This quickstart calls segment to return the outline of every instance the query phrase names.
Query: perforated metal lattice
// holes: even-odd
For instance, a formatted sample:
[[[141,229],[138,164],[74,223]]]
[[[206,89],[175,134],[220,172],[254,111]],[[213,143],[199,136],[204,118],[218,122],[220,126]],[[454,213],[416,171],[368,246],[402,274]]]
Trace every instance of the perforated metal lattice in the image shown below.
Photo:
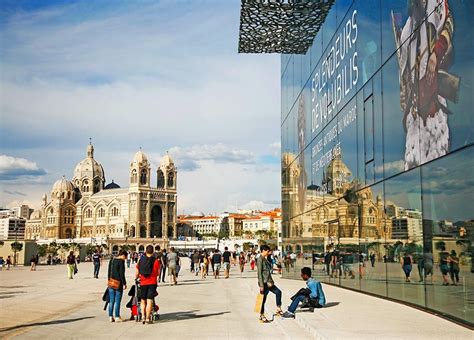
[[[239,41],[239,53],[272,53],[295,54],[305,54],[311,45],[314,38],[324,21],[326,16],[335,0],[241,0],[241,7]]]

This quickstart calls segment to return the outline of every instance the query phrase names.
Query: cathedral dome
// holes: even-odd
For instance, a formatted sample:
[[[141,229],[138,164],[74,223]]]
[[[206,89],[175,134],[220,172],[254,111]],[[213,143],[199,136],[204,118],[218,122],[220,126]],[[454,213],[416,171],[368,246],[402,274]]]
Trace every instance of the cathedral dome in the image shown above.
[[[63,176],[62,178],[56,181],[53,185],[51,193],[53,199],[57,198],[70,199],[74,197],[74,185]]]
[[[66,180],[64,176],[63,177],[55,182],[52,189],[53,192],[66,192],[75,190],[73,185],[70,181]]]
[[[116,189],[120,188],[120,186],[112,180],[112,182],[106,185],[104,189],[106,190],[111,189]]]
[[[97,162],[94,158],[94,146],[90,143],[87,147],[87,157],[81,161],[77,164],[74,170],[74,175],[72,180],[75,186],[80,190],[81,194],[85,194],[86,193],[90,194],[95,193],[102,190],[105,183],[105,179],[104,170],[101,164]]]
[[[160,162],[160,166],[162,167],[173,166],[174,164],[173,160],[171,158],[168,153],[164,156],[163,156]]]
[[[148,159],[144,152],[141,150],[140,150],[134,155],[133,162],[134,163],[144,163],[148,162]]]

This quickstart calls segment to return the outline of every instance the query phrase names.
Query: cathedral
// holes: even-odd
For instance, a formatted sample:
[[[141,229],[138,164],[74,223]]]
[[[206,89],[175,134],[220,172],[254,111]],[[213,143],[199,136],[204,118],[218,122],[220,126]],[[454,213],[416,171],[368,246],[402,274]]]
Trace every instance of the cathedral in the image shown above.
[[[87,156],[76,165],[71,182],[64,177],[54,183],[49,199],[46,193],[42,199],[41,208],[33,213],[26,226],[25,235],[27,239],[45,240],[72,239],[76,242],[96,243],[98,239],[107,241],[107,243],[116,244],[129,241],[136,244],[145,243],[148,239],[161,244],[166,238],[176,237],[177,195],[177,168],[168,154],[163,157],[157,170],[156,186],[152,185],[151,178],[152,170],[146,154],[140,149],[134,156],[129,167],[129,188],[123,188],[113,181],[106,185],[105,175],[103,167],[94,157],[94,146],[90,143],[87,147]]]

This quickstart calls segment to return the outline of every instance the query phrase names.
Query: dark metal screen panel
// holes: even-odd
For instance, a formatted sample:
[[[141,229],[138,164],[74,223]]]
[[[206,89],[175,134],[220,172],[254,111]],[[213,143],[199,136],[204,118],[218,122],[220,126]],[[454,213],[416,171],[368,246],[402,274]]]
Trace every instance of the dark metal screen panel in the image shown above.
[[[239,53],[272,53],[295,54],[305,54],[308,50],[335,0],[241,0],[241,7],[239,41]]]

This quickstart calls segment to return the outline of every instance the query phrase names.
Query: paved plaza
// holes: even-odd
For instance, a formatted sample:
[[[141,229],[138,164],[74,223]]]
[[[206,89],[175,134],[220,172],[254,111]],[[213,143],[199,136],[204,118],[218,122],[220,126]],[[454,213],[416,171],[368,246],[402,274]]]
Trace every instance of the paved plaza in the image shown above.
[[[236,267],[232,267],[230,279],[215,279],[211,277],[203,280],[190,273],[187,265],[183,267],[178,286],[171,286],[166,283],[160,286],[157,301],[160,306],[161,320],[152,325],[145,325],[131,321],[120,323],[109,323],[101,298],[106,284],[105,261],[99,279],[93,279],[91,263],[81,263],[74,281],[66,279],[66,266],[40,266],[36,272],[30,272],[28,267],[20,267],[0,273],[0,337],[25,339],[38,338],[108,338],[217,339],[249,339],[253,338],[268,339],[336,339],[340,338],[365,339],[474,339],[472,331],[443,319],[407,306],[328,285],[323,285],[328,301],[328,306],[313,313],[297,312],[296,320],[275,319],[270,325],[258,323],[258,316],[253,310],[257,291],[256,274],[247,268],[242,276]],[[277,285],[283,290],[283,305],[288,306],[291,296],[303,285],[303,281],[280,279],[275,275]],[[122,301],[122,317],[130,317],[130,311],[124,307],[129,298],[125,295]],[[267,303],[268,315],[275,310],[274,298],[271,294]],[[127,281],[133,283],[134,269],[127,269]]]

